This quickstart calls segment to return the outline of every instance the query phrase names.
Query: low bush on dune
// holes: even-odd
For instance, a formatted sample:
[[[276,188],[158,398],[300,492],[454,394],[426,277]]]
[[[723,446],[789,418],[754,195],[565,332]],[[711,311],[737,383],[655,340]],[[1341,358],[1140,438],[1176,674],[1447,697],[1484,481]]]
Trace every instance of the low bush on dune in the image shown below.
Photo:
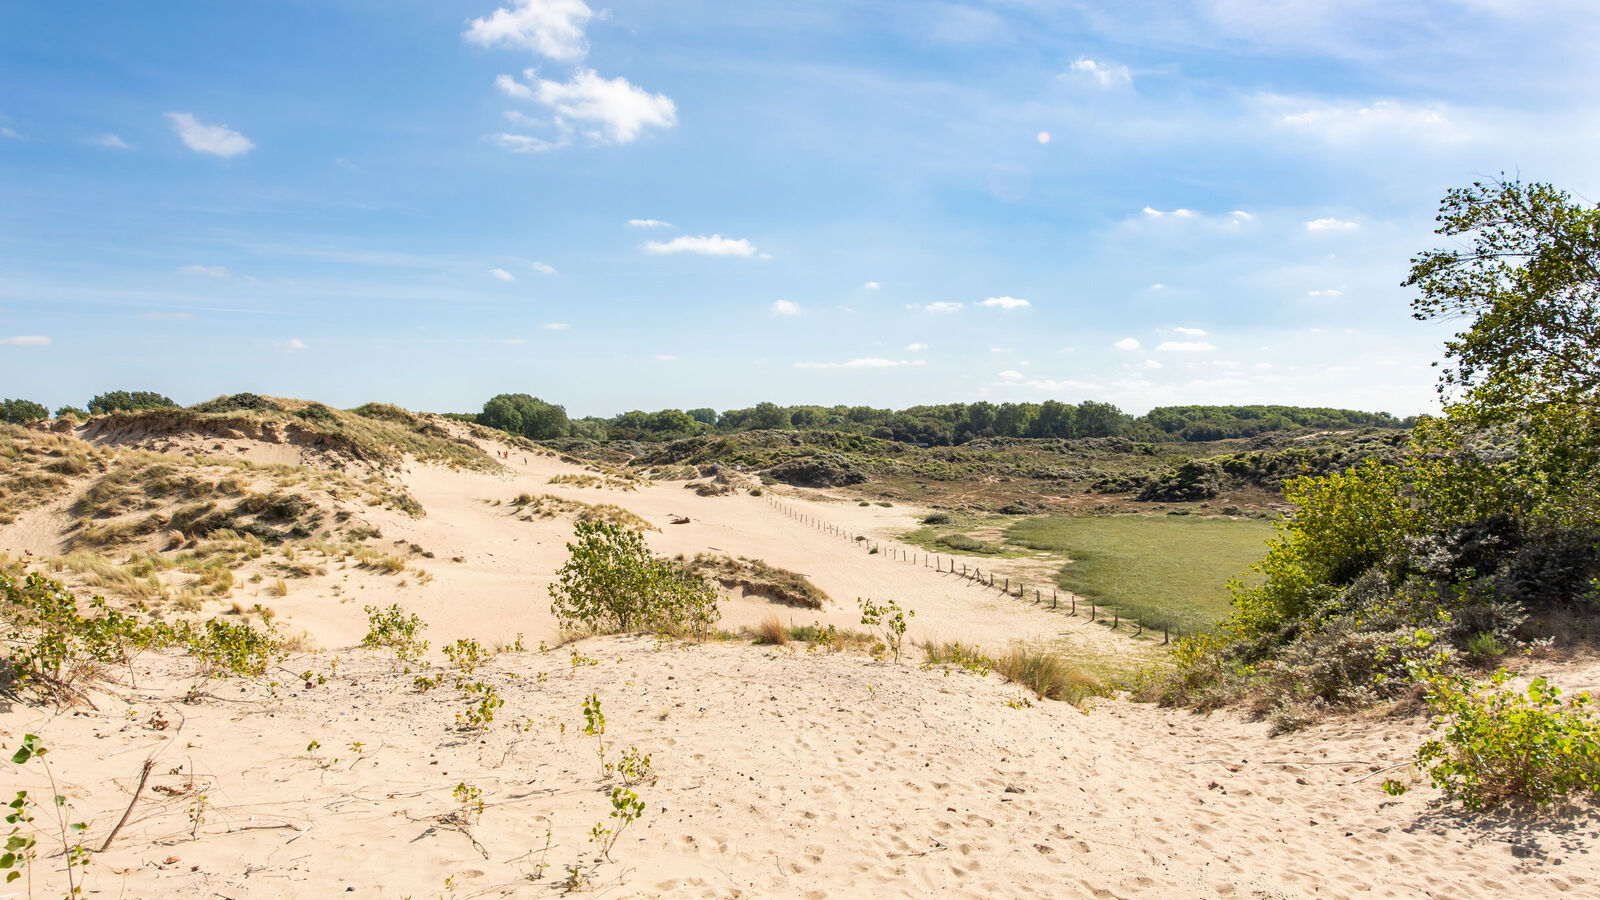
[[[703,640],[720,616],[716,593],[708,582],[679,563],[654,557],[638,531],[605,521],[577,521],[574,541],[566,544],[571,557],[557,572],[557,580],[550,585],[551,611],[563,629],[583,629],[600,633],[622,633],[640,631],[690,632]]]
[[[789,605],[820,610],[831,598],[802,574],[770,565],[762,560],[711,554],[698,554],[691,560],[678,559],[692,572],[719,582],[726,588],[741,588],[749,593],[759,595]]]

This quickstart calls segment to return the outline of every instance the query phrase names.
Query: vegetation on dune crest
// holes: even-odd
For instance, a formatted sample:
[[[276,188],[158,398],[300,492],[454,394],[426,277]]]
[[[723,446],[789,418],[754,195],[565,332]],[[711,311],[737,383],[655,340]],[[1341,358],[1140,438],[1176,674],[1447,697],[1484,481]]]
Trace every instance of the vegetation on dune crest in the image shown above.
[[[1286,729],[1311,721],[1322,711],[1408,695],[1421,672],[1492,662],[1497,650],[1547,645],[1558,624],[1579,637],[1592,637],[1600,593],[1600,375],[1600,209],[1583,207],[1549,185],[1508,182],[1452,190],[1441,207],[1439,234],[1464,240],[1464,248],[1419,254],[1406,283],[1421,291],[1413,306],[1418,318],[1460,317],[1471,323],[1447,345],[1447,365],[1440,385],[1446,415],[1419,423],[1402,457],[1290,483],[1288,495],[1298,509],[1272,542],[1257,582],[1235,584],[1232,617],[1215,632],[1185,640],[1177,652],[1177,670],[1156,692],[1167,701],[1205,707],[1242,699]],[[1527,708],[1492,696],[1464,702],[1429,678],[1443,715],[1461,724],[1482,713],[1493,729],[1508,730]],[[1455,729],[1455,750],[1435,753],[1470,767],[1488,763],[1469,749],[1474,727]],[[1534,741],[1568,720],[1548,719],[1517,740]],[[1528,696],[1527,703],[1545,707],[1543,696]]]
[[[691,560],[678,559],[691,572],[719,582],[726,588],[742,588],[748,593],[763,596],[784,604],[805,608],[820,609],[830,601],[828,595],[800,573],[770,565],[762,560],[716,554],[698,554]]]

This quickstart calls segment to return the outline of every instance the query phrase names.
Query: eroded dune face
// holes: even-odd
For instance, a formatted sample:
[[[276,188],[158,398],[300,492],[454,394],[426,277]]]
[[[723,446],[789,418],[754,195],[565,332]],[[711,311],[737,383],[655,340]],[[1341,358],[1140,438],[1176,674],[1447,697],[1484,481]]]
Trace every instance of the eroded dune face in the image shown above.
[[[188,439],[135,447],[45,434],[24,467],[44,485],[0,527],[0,550],[57,558],[58,575],[77,587],[153,604],[172,617],[248,617],[256,603],[274,609],[278,626],[308,647],[257,679],[201,680],[191,659],[148,653],[116,672],[71,714],[15,702],[0,712],[6,754],[32,732],[51,753],[8,772],[18,787],[48,798],[47,761],[73,820],[89,822],[87,846],[99,847],[128,809],[145,758],[153,772],[112,844],[82,873],[91,891],[132,897],[519,896],[573,888],[614,896],[1197,896],[1544,896],[1593,890],[1600,823],[1587,811],[1563,820],[1459,818],[1404,765],[1426,729],[1421,720],[1350,721],[1271,739],[1266,725],[1098,698],[1081,710],[962,666],[897,665],[816,645],[600,637],[562,646],[546,593],[580,514],[633,522],[660,555],[743,557],[800,574],[828,598],[813,610],[735,585],[723,603],[723,629],[753,627],[775,614],[786,624],[860,628],[859,596],[916,610],[907,638],[1001,648],[1018,639],[1132,667],[1158,652],[1158,643],[983,586],[951,568],[993,566],[989,560],[878,552],[921,518],[918,510],[841,503],[821,490],[687,490],[508,446],[440,425],[496,462],[476,468],[406,460],[374,470],[259,463],[281,444],[235,435],[210,456]],[[421,617],[434,651],[420,664],[356,647],[369,628],[365,607],[396,604]],[[43,895],[66,889],[61,859],[42,838],[31,889]],[[447,660],[438,650],[459,638],[503,648],[521,635],[525,650]],[[1000,562],[1005,580],[1044,583],[1026,559]],[[1600,666],[1560,671],[1569,688],[1600,685]],[[1400,799],[1379,790],[1385,776],[1412,784]]]

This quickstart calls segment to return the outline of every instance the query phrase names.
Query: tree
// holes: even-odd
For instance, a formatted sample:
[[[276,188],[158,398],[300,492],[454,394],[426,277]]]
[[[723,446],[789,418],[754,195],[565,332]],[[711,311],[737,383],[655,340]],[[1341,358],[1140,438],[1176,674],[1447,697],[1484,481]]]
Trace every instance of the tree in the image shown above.
[[[46,407],[38,403],[22,399],[6,399],[0,402],[0,421],[13,424],[25,425],[44,420],[49,418],[49,412]]]
[[[478,423],[536,440],[545,440],[569,436],[570,424],[564,407],[548,403],[524,393],[497,395],[485,403],[483,411],[478,417]]]
[[[676,563],[653,557],[639,532],[614,523],[578,521],[575,528],[575,541],[567,544],[570,556],[549,588],[552,613],[564,629],[582,627],[605,633],[663,629],[686,629],[703,636],[720,615],[715,591],[708,582]]]
[[[1472,240],[1469,249],[1430,249],[1414,258],[1406,286],[1420,289],[1412,307],[1417,319],[1468,318],[1472,325],[1446,344],[1446,358],[1451,361],[1438,386],[1445,399],[1458,390],[1481,418],[1514,418],[1522,410],[1545,404],[1571,404],[1600,409],[1600,219],[1600,206],[1586,208],[1549,184],[1498,181],[1449,191],[1440,207],[1438,235]]]
[[[170,398],[155,392],[145,391],[135,391],[131,392],[118,390],[98,395],[91,399],[87,405],[89,413],[102,414],[120,411],[135,411],[165,408],[175,408],[179,406]]]
[[[696,421],[707,426],[715,426],[717,423],[717,414],[715,410],[710,408],[694,408],[686,411],[686,414]]]

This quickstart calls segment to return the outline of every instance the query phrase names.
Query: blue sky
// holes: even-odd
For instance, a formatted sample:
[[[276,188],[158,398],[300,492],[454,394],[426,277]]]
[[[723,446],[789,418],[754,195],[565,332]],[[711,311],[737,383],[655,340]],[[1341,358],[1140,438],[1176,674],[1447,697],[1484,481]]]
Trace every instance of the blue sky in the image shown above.
[[[334,0],[61,4],[0,0],[0,393],[61,406],[109,389],[156,389],[186,403],[243,390],[350,405],[380,399],[419,409],[472,410],[498,391],[529,391],[581,415],[667,407],[743,407],[762,400],[892,406],[961,400],[1108,399],[1133,412],[1168,403],[1278,402],[1417,412],[1434,407],[1432,362],[1451,326],[1411,321],[1403,281],[1411,254],[1438,244],[1431,219],[1445,189],[1504,172],[1598,197],[1600,9],[1588,0],[1200,0],[1196,2],[604,3],[581,0]]]

